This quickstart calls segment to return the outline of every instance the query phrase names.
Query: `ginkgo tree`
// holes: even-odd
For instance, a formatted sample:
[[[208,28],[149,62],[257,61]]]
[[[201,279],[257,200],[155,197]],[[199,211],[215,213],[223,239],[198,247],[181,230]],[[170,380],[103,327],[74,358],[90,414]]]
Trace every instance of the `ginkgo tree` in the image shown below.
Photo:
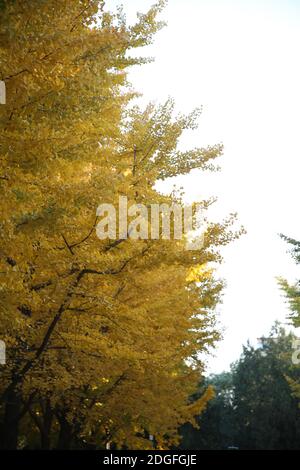
[[[195,251],[186,251],[185,240],[135,240],[123,238],[101,240],[96,236],[97,208],[100,203],[117,204],[119,196],[126,196],[129,202],[146,204],[182,202],[179,195],[163,195],[155,188],[158,180],[189,173],[193,169],[213,169],[212,161],[222,153],[222,146],[179,151],[178,143],[183,130],[196,128],[198,111],[186,116],[174,116],[174,103],[170,100],[160,106],[149,105],[145,110],[129,105],[135,94],[127,80],[128,67],[146,62],[144,58],[132,58],[129,51],[149,44],[162,25],[157,19],[164,2],[155,5],[145,14],[139,14],[136,25],[128,26],[121,11],[113,15],[100,0],[5,1],[1,11],[0,78],[6,85],[7,101],[0,109],[1,274],[0,337],[7,344],[6,366],[1,366],[1,447],[6,448],[26,447],[65,448],[92,445],[102,448],[112,443],[117,447],[150,448],[149,434],[155,435],[155,445],[164,448],[177,443],[179,426],[200,413],[213,393],[210,389],[196,402],[189,401],[205,367],[198,355],[212,347],[219,336],[215,326],[214,309],[220,297],[222,283],[216,279],[210,264],[220,260],[218,246],[227,244],[241,234],[231,231],[234,215],[221,223],[208,223],[203,246]],[[204,208],[210,204],[206,201],[201,201]]]

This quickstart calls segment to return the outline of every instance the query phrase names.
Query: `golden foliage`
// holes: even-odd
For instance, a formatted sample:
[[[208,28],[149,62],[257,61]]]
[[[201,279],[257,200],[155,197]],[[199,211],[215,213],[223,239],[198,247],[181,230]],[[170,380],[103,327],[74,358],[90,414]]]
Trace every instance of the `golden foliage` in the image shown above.
[[[203,250],[188,252],[183,241],[149,240],[100,241],[95,235],[96,209],[100,202],[117,203],[119,195],[126,195],[130,202],[158,203],[174,201],[174,196],[164,196],[155,189],[157,179],[187,173],[194,168],[206,168],[223,150],[219,146],[182,153],[177,150],[178,139],[185,129],[194,128],[196,115],[173,117],[173,101],[158,107],[151,105],[144,111],[127,106],[134,95],[127,83],[126,68],[140,62],[128,54],[131,49],[148,44],[161,25],[156,18],[163,4],[156,5],[131,28],[126,25],[122,16],[109,14],[98,0],[49,0],[45,2],[16,0],[5,2],[0,21],[2,42],[0,48],[1,73],[7,89],[7,104],[0,107],[1,135],[0,203],[1,209],[1,263],[0,338],[6,341],[8,353],[7,365],[1,369],[1,392],[4,405],[10,395],[20,398],[26,410],[21,424],[28,440],[34,428],[44,429],[46,418],[53,415],[52,430],[54,436],[64,416],[82,440],[103,446],[107,440],[133,448],[147,448],[151,444],[145,437],[145,431],[154,435],[158,446],[166,447],[177,441],[177,427],[200,412],[211,395],[209,390],[197,403],[190,403],[189,399],[201,377],[203,365],[197,356],[217,340],[213,311],[222,287],[206,264],[219,259],[216,246],[227,243],[237,236],[227,230],[232,220],[209,226]],[[137,158],[133,164],[134,147]]]

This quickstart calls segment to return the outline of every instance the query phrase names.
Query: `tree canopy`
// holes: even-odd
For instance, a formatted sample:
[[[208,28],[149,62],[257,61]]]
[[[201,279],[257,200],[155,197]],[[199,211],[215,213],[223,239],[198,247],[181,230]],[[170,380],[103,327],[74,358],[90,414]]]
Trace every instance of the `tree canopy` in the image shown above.
[[[136,24],[128,26],[121,10],[112,15],[100,0],[5,1],[1,3],[0,30],[1,79],[6,83],[7,103],[0,108],[0,150],[1,262],[0,337],[7,345],[7,362],[1,369],[1,447],[8,448],[104,447],[110,443],[117,447],[148,448],[152,445],[147,436],[153,434],[158,447],[169,447],[178,441],[178,427],[201,412],[212,395],[211,387],[206,387],[196,401],[190,400],[205,367],[197,354],[207,351],[219,337],[215,324],[214,310],[223,286],[209,265],[220,261],[219,247],[240,236],[230,229],[235,217],[208,225],[203,248],[187,252],[184,240],[98,240],[95,229],[99,219],[95,212],[100,202],[117,204],[119,196],[126,196],[128,201],[145,204],[182,202],[178,194],[163,195],[155,187],[157,180],[188,173],[193,169],[213,170],[213,161],[222,154],[222,145],[181,152],[177,145],[184,130],[197,128],[198,110],[187,116],[174,116],[174,101],[142,109],[130,103],[136,95],[127,80],[128,68],[148,61],[130,52],[149,44],[162,25],[158,16],[165,2],[159,2],[144,14],[140,14]]]

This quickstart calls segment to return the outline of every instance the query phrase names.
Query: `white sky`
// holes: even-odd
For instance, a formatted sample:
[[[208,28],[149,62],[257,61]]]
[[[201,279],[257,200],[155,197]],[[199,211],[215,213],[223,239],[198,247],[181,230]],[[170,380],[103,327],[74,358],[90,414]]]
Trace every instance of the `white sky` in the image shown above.
[[[298,137],[300,110],[300,66],[299,55],[300,33],[300,1],[278,0],[169,0],[169,4],[163,15],[169,24],[157,37],[154,45],[145,50],[145,54],[155,57],[155,62],[132,70],[130,78],[135,88],[144,94],[143,102],[153,101],[164,102],[170,95],[175,99],[178,111],[187,112],[203,104],[203,111],[198,132],[186,136],[184,143],[192,147],[223,142],[225,146],[224,156],[220,160],[222,171],[216,174],[194,172],[190,175],[180,179],[180,185],[184,186],[188,199],[200,200],[212,195],[218,196],[218,202],[211,212],[213,219],[219,219],[231,212],[238,212],[240,223],[244,225],[248,233],[223,251],[225,261],[218,273],[228,281],[223,301],[218,309],[220,322],[224,330],[224,338],[209,362],[209,371],[216,373],[228,368],[231,362],[237,359],[248,338],[254,344],[257,338],[267,333],[276,319],[285,322],[288,311],[274,277],[282,275],[293,281],[298,272],[287,252],[287,246],[276,235],[281,232],[300,240],[299,209],[299,188],[300,153]],[[147,0],[123,0],[130,22],[137,10],[145,11],[154,2]],[[120,4],[119,0],[109,0],[108,5]]]

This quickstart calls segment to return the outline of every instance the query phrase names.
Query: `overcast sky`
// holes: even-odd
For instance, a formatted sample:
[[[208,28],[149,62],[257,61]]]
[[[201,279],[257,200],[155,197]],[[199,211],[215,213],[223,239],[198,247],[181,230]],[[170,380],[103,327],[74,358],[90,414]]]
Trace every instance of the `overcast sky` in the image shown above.
[[[178,111],[189,112],[195,107],[203,106],[199,130],[185,137],[183,144],[192,147],[223,142],[225,147],[224,155],[220,161],[223,170],[217,174],[204,174],[196,171],[177,182],[184,187],[188,199],[198,200],[214,195],[219,199],[210,215],[215,220],[237,210],[240,223],[245,226],[248,233],[223,252],[225,260],[218,274],[226,279],[227,285],[222,305],[218,306],[218,316],[225,336],[209,362],[209,371],[215,373],[228,369],[231,362],[237,359],[248,338],[254,345],[257,338],[267,333],[276,319],[286,323],[288,311],[274,277],[282,275],[292,281],[297,274],[297,270],[288,254],[286,245],[277,236],[281,232],[300,240],[299,209],[299,178],[300,68],[299,55],[300,33],[300,1],[294,0],[171,0],[163,15],[169,25],[158,34],[154,45],[147,49],[147,54],[155,57],[155,62],[132,70],[130,78],[135,88],[144,94],[143,102],[153,101],[164,102],[170,95],[175,99]],[[145,11],[153,2],[146,0],[112,0],[106,4],[123,4],[128,15],[128,21],[132,21],[137,10]]]

